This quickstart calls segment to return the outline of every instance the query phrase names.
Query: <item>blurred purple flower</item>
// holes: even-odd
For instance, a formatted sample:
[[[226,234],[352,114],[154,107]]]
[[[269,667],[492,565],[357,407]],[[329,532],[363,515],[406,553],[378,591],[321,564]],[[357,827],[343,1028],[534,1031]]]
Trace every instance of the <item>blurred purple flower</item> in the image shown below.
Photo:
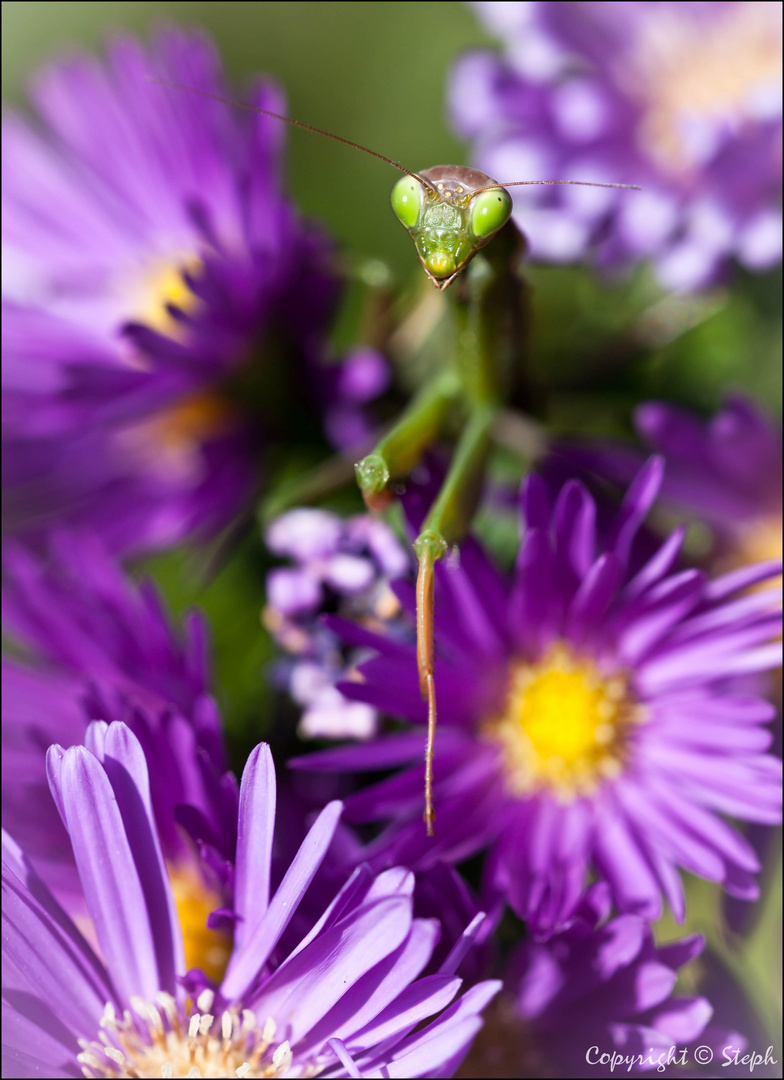
[[[384,357],[374,349],[363,347],[349,352],[340,363],[322,365],[317,372],[317,381],[323,392],[324,408],[324,425],[327,436],[334,447],[347,455],[363,452],[372,445],[374,427],[367,406],[387,389],[391,381],[391,371]]]
[[[653,920],[661,914],[663,894],[678,920],[685,911],[678,867],[722,884],[731,895],[754,900],[758,862],[750,846],[719,815],[772,824],[780,819],[780,762],[765,752],[772,738],[761,726],[775,714],[771,704],[732,688],[731,677],[768,669],[780,662],[779,617],[768,596],[741,591],[781,571],[778,563],[759,564],[710,581],[697,569],[673,573],[684,531],[675,531],[640,570],[629,570],[629,551],[661,484],[662,462],[653,458],[630,486],[604,549],[596,551],[595,502],[579,482],[566,483],[553,506],[541,479],[531,476],[523,487],[524,539],[512,581],[505,580],[473,541],[462,545],[459,564],[438,564],[436,587],[436,688],[439,715],[435,768],[436,839],[428,839],[421,821],[424,736],[422,729],[305,756],[295,763],[304,770],[402,770],[346,800],[347,821],[387,821],[387,829],[365,849],[373,864],[401,863],[421,870],[439,858],[456,863],[489,846],[489,875],[536,936],[547,936],[573,914],[591,872],[608,881],[617,909]],[[375,647],[378,655],[360,666],[362,681],[338,684],[345,696],[422,725],[427,709],[420,698],[414,646],[396,637],[369,634],[346,623],[340,629],[347,643]],[[399,583],[394,587],[406,610],[414,610],[413,587]]]
[[[210,692],[207,627],[198,612],[187,615],[183,635],[172,629],[157,592],[148,580],[137,587],[127,579],[94,535],[54,534],[48,562],[11,543],[5,554],[4,631],[24,652],[3,660],[3,816],[42,876],[66,906],[79,903],[81,892],[62,825],[46,788],[43,753],[53,741],[82,742],[89,720],[124,719],[139,739],[150,762],[152,803],[163,853],[187,892],[193,869],[194,847],[183,834],[182,806],[188,806],[188,824],[211,849],[209,861],[216,867],[234,856],[236,818],[236,781],[228,770],[221,720]]]
[[[708,1027],[714,1009],[706,999],[672,997],[679,968],[701,953],[705,942],[697,935],[657,948],[649,924],[635,915],[622,915],[609,920],[610,894],[604,882],[591,886],[567,926],[544,943],[525,939],[509,961],[504,992],[493,1002],[486,1016],[486,1023],[463,1066],[462,1075],[500,1076],[549,1075],[589,1076],[611,1074],[610,1057],[617,1054],[615,1070],[678,1074],[677,1063],[692,1060],[690,1043],[697,1040],[712,1047],[719,1061],[722,1047],[744,1045],[738,1034]],[[514,1060],[516,1065],[504,1072],[504,1062]]]
[[[728,398],[722,410],[705,425],[687,411],[663,402],[647,402],[639,407],[635,416],[635,426],[647,443],[665,458],[666,468],[662,496],[680,509],[707,522],[715,532],[727,563],[738,566],[765,559],[780,558],[782,549],[782,459],[781,434],[770,419],[749,400],[735,396]]]
[[[69,834],[85,893],[101,960],[47,890],[13,840],[3,842],[3,939],[7,946],[3,993],[5,1005],[4,1076],[73,1076],[82,1068],[85,1075],[330,1076],[450,1076],[482,1023],[478,1014],[498,990],[498,983],[482,982],[454,1001],[461,985],[448,961],[440,973],[419,979],[439,936],[437,922],[412,918],[413,874],[395,869],[374,878],[366,867],[357,870],[306,937],[287,956],[272,960],[276,945],[325,856],[341,812],[341,803],[330,803],[318,817],[275,893],[270,890],[270,860],[275,824],[275,775],[269,748],[262,744],[252,753],[244,771],[239,801],[234,950],[219,987],[194,970],[184,977],[183,935],[153,823],[146,763],[142,747],[124,724],[93,724],[87,732],[87,746],[51,747],[47,762],[52,792]],[[424,1027],[418,1025],[438,1012],[438,1018]]]
[[[38,125],[12,112],[4,122],[3,230],[6,249],[3,316],[4,490],[7,528],[36,537],[55,520],[98,528],[115,551],[135,551],[213,532],[231,520],[255,486],[259,438],[282,429],[307,400],[320,412],[325,393],[314,386],[324,355],[324,336],[339,286],[330,269],[331,247],[319,231],[302,223],[281,191],[280,163],[284,124],[154,82],[151,75],[210,93],[226,94],[217,56],[209,42],[198,33],[170,29],[159,32],[148,49],[126,36],[113,41],[106,65],[84,55],[52,65],[40,74],[31,93],[41,119]],[[252,101],[276,112],[286,111],[280,92],[268,84],[256,91]],[[341,406],[342,390],[328,399]]]
[[[411,560],[387,524],[364,514],[345,520],[325,510],[301,508],[285,513],[267,528],[266,543],[275,555],[293,560],[294,566],[272,569],[267,580],[267,606],[264,613],[265,624],[285,651],[295,660],[278,663],[275,677],[304,709],[298,732],[304,737],[343,737],[366,738],[377,732],[377,709],[364,703],[347,700],[334,685],[352,674],[363,655],[361,650],[345,648],[332,620],[335,616],[362,622],[367,628],[378,628],[401,609],[388,584],[411,568]]]
[[[661,502],[692,520],[699,520],[710,526],[716,541],[716,557],[724,570],[782,556],[782,462],[781,433],[770,417],[750,400],[739,395],[728,396],[722,409],[707,422],[685,409],[666,402],[648,401],[637,407],[633,423],[647,446],[662,456],[666,467],[660,496]],[[627,484],[644,460],[644,453],[629,445],[585,443],[558,447],[552,464],[560,470],[577,468],[588,475],[620,485]]]
[[[458,62],[452,78],[451,111],[457,130],[475,144],[474,162],[499,181],[568,179],[641,184],[641,193],[585,187],[535,187],[514,189],[516,219],[529,238],[534,256],[551,261],[577,260],[602,239],[601,259],[611,267],[650,259],[664,288],[696,289],[710,282],[734,258],[751,270],[765,270],[781,259],[781,5],[766,3],[474,3],[473,8],[505,45],[503,58],[488,52],[471,53]]]

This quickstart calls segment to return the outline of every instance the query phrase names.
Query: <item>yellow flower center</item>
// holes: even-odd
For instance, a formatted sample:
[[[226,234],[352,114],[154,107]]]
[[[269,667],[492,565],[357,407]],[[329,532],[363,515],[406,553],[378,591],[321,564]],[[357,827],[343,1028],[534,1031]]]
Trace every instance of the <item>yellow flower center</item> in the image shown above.
[[[199,301],[186,282],[184,275],[197,276],[202,266],[201,260],[194,256],[186,256],[180,262],[159,264],[144,281],[143,294],[135,319],[156,330],[171,337],[179,337],[182,333],[182,327],[167,309],[168,304],[174,306],[189,314],[197,308]]]
[[[764,111],[766,98],[780,93],[781,63],[780,5],[764,3],[735,3],[722,10],[717,4],[709,19],[694,19],[671,6],[655,5],[643,16],[636,47],[615,76],[628,95],[639,100],[646,112],[639,138],[641,148],[655,158],[662,169],[675,174],[686,173],[695,162],[687,125],[690,120],[720,120],[738,129]]]
[[[206,391],[185,398],[150,421],[151,434],[156,436],[155,442],[166,452],[175,453],[190,450],[210,438],[222,433],[231,427],[233,416],[231,408],[217,392]]]
[[[732,558],[734,567],[743,566],[765,561],[782,559],[782,519],[779,515],[771,514],[752,523],[741,535],[740,541]],[[781,587],[781,577],[763,582],[758,588],[772,589]]]
[[[201,450],[204,443],[231,430],[238,422],[237,414],[219,391],[213,390],[190,395],[169,407],[128,427],[117,435],[118,439],[133,459],[152,471],[186,480],[197,481],[203,473],[204,465]]]
[[[183,937],[186,969],[199,968],[215,983],[221,983],[231,953],[232,943],[231,936],[224,931],[210,929],[207,925],[208,916],[221,905],[221,897],[215,892],[208,888],[198,870],[188,865],[169,867],[169,878],[175,900]]]
[[[186,1020],[171,994],[160,992],[153,1002],[133,998],[132,1010],[119,1017],[111,1003],[107,1003],[101,1022],[100,1039],[92,1042],[80,1040],[81,1053],[77,1056],[84,1076],[94,1078],[117,1077],[128,1078],[213,1077],[268,1078],[291,1075],[292,1051],[287,1040],[274,1045],[276,1024],[270,1017],[260,1029],[251,1010],[227,1010],[218,1018],[209,1012],[214,998],[212,991],[204,990]]]
[[[619,775],[626,759],[630,731],[642,718],[642,711],[630,692],[627,678],[619,673],[607,678],[601,674],[593,661],[577,658],[568,647],[561,644],[553,648],[541,662],[534,664],[519,662],[512,667],[505,708],[502,713],[484,724],[483,734],[502,748],[507,779],[511,789],[517,796],[548,788],[565,801],[593,791],[605,780]]]

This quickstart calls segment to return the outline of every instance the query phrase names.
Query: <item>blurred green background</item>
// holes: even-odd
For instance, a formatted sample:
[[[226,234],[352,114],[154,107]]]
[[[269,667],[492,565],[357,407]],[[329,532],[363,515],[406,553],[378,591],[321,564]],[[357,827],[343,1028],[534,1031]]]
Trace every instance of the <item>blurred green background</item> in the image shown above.
[[[294,2],[225,2],[221,3],[135,2],[83,3],[9,2],[2,5],[3,96],[20,100],[30,73],[42,61],[76,47],[98,48],[106,35],[123,28],[146,35],[163,20],[202,26],[213,34],[239,95],[251,77],[264,72],[278,80],[287,92],[291,116],[360,143],[418,170],[439,163],[464,162],[465,150],[448,129],[444,114],[446,74],[453,58],[464,48],[485,44],[489,40],[466,6],[452,2]],[[305,132],[292,132],[289,144],[289,173],[292,192],[304,211],[322,218],[347,249],[359,255],[384,259],[403,272],[411,265],[410,241],[389,210],[388,197],[397,173],[381,162]]]

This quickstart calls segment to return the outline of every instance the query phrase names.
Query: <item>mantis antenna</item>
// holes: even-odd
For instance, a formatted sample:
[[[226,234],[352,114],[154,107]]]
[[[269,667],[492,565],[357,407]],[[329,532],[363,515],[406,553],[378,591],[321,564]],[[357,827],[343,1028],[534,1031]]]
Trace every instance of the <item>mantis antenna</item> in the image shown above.
[[[476,195],[484,191],[515,186],[540,185],[568,185],[589,186],[629,190],[643,190],[639,185],[583,181],[577,180],[533,180],[531,181],[518,181],[502,183],[496,183],[476,190],[471,194]]]
[[[330,139],[379,159],[414,179],[423,187],[432,190],[443,202],[443,197],[434,184],[414,171],[408,169],[400,163],[382,154],[353,141],[318,128],[314,126],[251,104],[192,87],[176,82],[148,76],[148,81],[159,85],[188,92],[237,108],[267,116],[301,129]],[[484,191],[515,186],[565,184],[634,190],[641,190],[640,186],[612,183],[603,183],[574,180],[536,180],[504,183],[497,183],[475,190],[474,195]]]
[[[248,103],[239,101],[172,81],[149,77],[148,81],[171,88],[187,91],[227,105],[264,115],[318,135],[331,139],[372,156],[388,164],[416,180],[424,187],[436,191],[431,183],[392,159],[360,144],[305,123],[259,107]]]

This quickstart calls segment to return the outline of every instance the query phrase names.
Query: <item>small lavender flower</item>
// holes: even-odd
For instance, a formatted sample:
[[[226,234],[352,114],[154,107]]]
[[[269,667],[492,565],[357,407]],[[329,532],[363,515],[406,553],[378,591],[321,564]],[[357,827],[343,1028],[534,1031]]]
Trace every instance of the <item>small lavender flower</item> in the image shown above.
[[[697,569],[673,572],[684,532],[677,529],[639,570],[629,569],[629,551],[659,488],[663,466],[654,458],[632,483],[602,550],[597,549],[594,500],[579,482],[566,483],[552,507],[543,481],[532,475],[523,489],[524,539],[512,580],[506,580],[472,541],[462,546],[459,564],[438,564],[436,586],[436,693],[438,704],[434,798],[437,816],[434,841],[428,838],[421,822],[424,728],[298,758],[298,768],[332,771],[401,770],[346,800],[348,821],[386,821],[387,829],[365,851],[376,866],[391,862],[422,868],[441,858],[455,863],[489,847],[489,875],[537,937],[553,932],[575,911],[590,872],[609,883],[616,908],[652,920],[660,915],[663,895],[679,920],[685,912],[678,867],[722,884],[732,896],[755,899],[758,861],[750,846],[719,815],[772,824],[780,819],[780,762],[765,752],[772,738],[761,726],[775,714],[772,705],[729,684],[732,677],[770,669],[780,662],[779,617],[768,596],[743,590],[780,572],[780,563],[762,563],[710,581]],[[414,647],[404,640],[343,626],[344,640],[376,648],[377,655],[359,667],[362,681],[339,684],[344,695],[423,726],[427,711],[420,697]],[[395,589],[406,610],[414,612],[414,590],[399,582]]]
[[[54,740],[81,742],[90,719],[125,719],[141,742],[150,761],[152,800],[160,840],[167,862],[184,870],[192,864],[193,846],[183,837],[182,807],[187,806],[187,822],[213,852],[209,860],[217,868],[234,854],[236,819],[236,781],[229,775],[221,721],[210,693],[207,628],[197,612],[187,615],[182,635],[173,629],[152,582],[132,585],[94,535],[56,533],[46,561],[11,543],[5,554],[4,626],[6,634],[23,649],[23,658],[3,658],[3,816],[39,872],[70,910],[80,892],[71,855],[58,815],[46,789],[43,752]]]
[[[374,426],[367,406],[388,388],[391,380],[391,371],[384,357],[373,348],[361,347],[349,352],[340,363],[323,365],[314,373],[325,400],[324,428],[331,444],[347,456],[363,452],[372,445]]]
[[[550,1075],[587,1076],[608,1074],[610,1055],[616,1055],[618,1071],[670,1073],[667,1066],[692,1057],[689,1044],[695,1040],[716,1047],[718,1061],[722,1046],[738,1045],[738,1036],[707,1029],[713,1010],[706,998],[678,998],[672,996],[679,968],[701,953],[705,942],[698,935],[657,948],[649,924],[635,915],[623,915],[609,920],[610,898],[605,882],[590,887],[568,924],[546,942],[523,941],[509,962],[504,991],[489,1008],[485,1025],[462,1068],[462,1076],[490,1075],[499,1076]]]
[[[251,754],[243,775],[239,801],[234,948],[221,984],[211,984],[197,971],[185,976],[182,932],[153,822],[146,763],[140,744],[124,724],[94,724],[88,731],[86,746],[50,749],[47,762],[52,792],[74,848],[101,960],[33,872],[20,847],[6,839],[3,852],[3,938],[7,948],[3,993],[5,1005],[4,1076],[75,1076],[80,1066],[86,1076],[399,1076],[452,1075],[482,1023],[478,1014],[498,990],[498,983],[480,983],[454,1001],[462,981],[451,974],[463,950],[445,963],[440,974],[418,979],[438,938],[437,922],[412,918],[413,875],[396,869],[374,878],[366,867],[356,871],[300,944],[285,956],[272,959],[275,948],[325,855],[341,813],[341,803],[330,803],[320,814],[274,894],[270,887],[270,860],[275,824],[275,775],[269,748],[262,744]]]
[[[400,608],[388,584],[410,568],[410,561],[394,534],[384,523],[364,514],[345,520],[325,510],[300,508],[286,513],[271,524],[266,534],[267,545],[274,554],[292,560],[295,566],[273,569],[268,576],[265,622],[282,648],[297,660],[277,665],[277,678],[304,709],[298,731],[304,737],[368,737],[377,731],[377,710],[363,703],[347,700],[334,685],[349,676],[362,655],[360,649],[344,650],[333,619],[350,617],[375,627]]]
[[[475,143],[475,163],[499,181],[569,179],[640,184],[642,193],[579,187],[514,188],[517,221],[530,239],[534,256],[553,261],[577,260],[601,239],[603,262],[618,266],[650,258],[661,283],[667,288],[693,289],[710,282],[733,257],[751,270],[765,270],[781,259],[781,23],[779,6],[766,3],[475,3],[476,12],[505,45],[503,58],[487,52],[469,54],[458,63],[452,77],[451,106],[454,122],[461,134]]]
[[[119,551],[137,551],[221,528],[236,513],[256,483],[259,433],[279,430],[295,401],[300,410],[324,357],[323,337],[336,300],[337,282],[330,269],[331,247],[320,233],[302,223],[281,191],[280,162],[284,124],[191,93],[157,84],[155,78],[178,82],[208,94],[227,94],[215,50],[202,35],[173,28],[159,32],[148,49],[126,36],[114,39],[105,65],[85,55],[53,64],[39,75],[32,91],[40,126],[12,112],[4,122],[3,232],[7,253],[3,296],[4,484],[8,529],[37,537],[57,521],[94,527]],[[280,92],[269,84],[257,90],[252,101],[274,112],[286,111]],[[312,404],[322,406],[324,387]],[[338,386],[332,405],[343,400]]]

